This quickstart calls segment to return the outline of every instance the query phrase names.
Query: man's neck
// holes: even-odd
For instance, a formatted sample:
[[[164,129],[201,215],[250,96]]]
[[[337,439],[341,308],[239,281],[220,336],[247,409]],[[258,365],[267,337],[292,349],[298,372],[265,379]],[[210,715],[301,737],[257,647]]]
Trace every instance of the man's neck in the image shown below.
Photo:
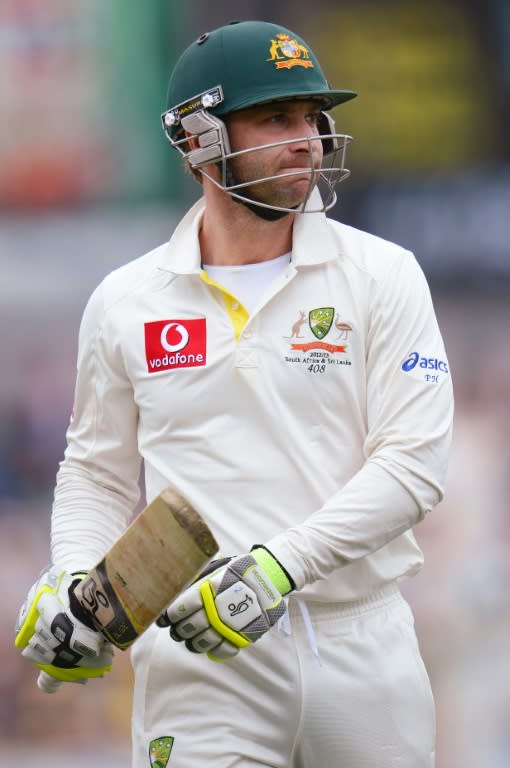
[[[276,221],[265,221],[241,204],[229,198],[218,205],[216,200],[208,200],[206,195],[206,206],[199,235],[202,258],[202,263],[213,265],[237,265],[258,263],[276,258],[292,250],[292,232],[294,215],[290,214]]]

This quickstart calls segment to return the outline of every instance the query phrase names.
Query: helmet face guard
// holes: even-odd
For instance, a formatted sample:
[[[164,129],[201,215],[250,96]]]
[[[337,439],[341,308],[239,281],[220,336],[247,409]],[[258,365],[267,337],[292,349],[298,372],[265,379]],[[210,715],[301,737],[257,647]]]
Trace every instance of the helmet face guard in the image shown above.
[[[319,132],[317,136],[301,137],[255,146],[232,153],[227,127],[224,121],[209,112],[202,106],[191,112],[185,109],[185,114],[179,115],[182,105],[166,111],[161,117],[165,135],[170,143],[182,156],[193,170],[199,171],[216,186],[242,202],[285,213],[310,213],[330,210],[337,201],[336,186],[351,174],[345,167],[346,148],[352,139],[348,135],[336,133],[334,122],[330,115],[322,110],[319,120]],[[231,161],[236,158],[282,146],[307,142],[309,166],[299,170],[256,178],[241,182],[235,180],[231,167]],[[303,176],[304,172],[309,175],[309,183],[302,202],[297,207],[287,208],[263,202],[256,197],[257,185],[294,176]],[[306,207],[313,190],[318,185],[324,205],[317,208]],[[315,142],[322,142],[323,160],[320,168],[315,167],[313,150]],[[192,98],[191,102],[201,105],[204,100],[207,104],[209,93]],[[219,178],[208,169],[212,163],[219,169]],[[217,86],[214,93],[221,94],[221,87]]]
[[[291,31],[267,22],[235,22],[203,35],[185,50],[176,64],[170,80],[167,111],[162,114],[163,130],[171,145],[176,148],[193,170],[202,174],[223,191],[242,202],[285,213],[329,210],[336,202],[335,186],[350,175],[345,166],[345,151],[352,137],[336,132],[334,121],[325,111],[356,96],[352,91],[331,89],[313,52],[305,42]],[[280,101],[298,101],[317,102],[321,109],[317,136],[291,139],[232,152],[228,132],[228,115],[243,109]],[[233,162],[247,155],[298,142],[308,146],[309,167],[262,178],[239,181],[235,179],[232,168]],[[271,204],[257,198],[257,186],[304,173],[309,175],[309,184],[303,199],[296,208],[286,208]],[[312,210],[307,203],[314,188],[320,186],[324,206]],[[318,140],[322,143],[323,157],[321,168],[314,167],[314,148]]]

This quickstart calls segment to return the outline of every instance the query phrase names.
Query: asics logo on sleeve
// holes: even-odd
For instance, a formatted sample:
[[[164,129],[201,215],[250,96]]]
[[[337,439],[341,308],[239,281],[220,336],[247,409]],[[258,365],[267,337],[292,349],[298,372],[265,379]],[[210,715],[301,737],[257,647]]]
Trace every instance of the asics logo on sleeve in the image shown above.
[[[439,371],[443,373],[449,373],[448,365],[446,361],[440,359],[435,357],[429,357],[423,356],[418,352],[414,350],[406,359],[400,368],[405,372],[410,372],[418,366],[423,369]]]
[[[145,350],[148,373],[152,373],[179,368],[185,368],[202,366],[206,365],[206,321],[204,317],[197,319],[172,319],[149,322],[144,324],[145,340]]]

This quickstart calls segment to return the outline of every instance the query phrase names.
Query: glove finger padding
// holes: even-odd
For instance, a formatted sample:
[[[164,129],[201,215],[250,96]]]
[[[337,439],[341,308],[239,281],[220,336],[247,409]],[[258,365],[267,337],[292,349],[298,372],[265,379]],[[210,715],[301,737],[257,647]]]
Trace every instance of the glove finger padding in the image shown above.
[[[236,655],[240,649],[258,640],[284,615],[286,608],[283,596],[293,588],[293,584],[274,557],[265,550],[260,563],[257,554],[261,551],[256,549],[253,553],[222,562],[221,566],[214,569],[209,566],[207,575],[202,574],[201,578],[184,592],[166,611],[166,616],[171,626],[171,634],[174,639],[185,640],[189,650],[200,653],[206,652],[211,659],[220,660]],[[278,588],[268,574],[267,564],[278,582]]]
[[[56,648],[61,644],[76,652],[78,656],[97,657],[100,653],[105,641],[97,631],[86,626],[78,619],[74,617],[72,621],[66,613],[65,608],[58,596],[52,593],[43,593],[40,598],[37,605],[39,613],[39,618],[36,623],[36,634],[40,635]]]
[[[100,633],[74,615],[71,606],[73,587],[84,575],[70,575],[53,567],[43,573],[30,590],[18,616],[15,645],[23,650],[22,655],[38,667],[57,679],[69,682],[81,682],[91,677],[102,677],[112,666],[113,650]]]

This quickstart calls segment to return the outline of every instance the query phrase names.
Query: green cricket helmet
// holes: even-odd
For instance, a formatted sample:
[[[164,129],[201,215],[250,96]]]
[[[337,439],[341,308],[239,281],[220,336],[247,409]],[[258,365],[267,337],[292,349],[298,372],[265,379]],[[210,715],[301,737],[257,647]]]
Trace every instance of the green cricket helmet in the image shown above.
[[[162,116],[163,129],[167,138],[195,171],[200,171],[218,186],[238,200],[284,213],[304,211],[309,197],[318,180],[317,169],[313,167],[312,146],[314,141],[322,141],[324,158],[320,176],[326,187],[327,194],[320,210],[329,210],[336,202],[335,186],[350,174],[344,167],[346,148],[352,137],[336,133],[334,122],[326,110],[356,97],[356,92],[330,88],[314,52],[297,34],[276,24],[257,21],[232,22],[202,35],[184,51],[175,65],[169,84],[167,109]],[[305,199],[298,209],[287,209],[265,203],[256,197],[255,186],[276,177],[267,177],[237,184],[228,161],[247,151],[231,152],[227,126],[223,119],[233,112],[255,106],[283,100],[317,101],[321,108],[318,136],[254,147],[248,151],[258,151],[282,144],[306,140],[309,144],[310,171],[310,187]],[[212,176],[205,166],[219,164],[221,180]],[[295,175],[297,171],[277,176]]]

